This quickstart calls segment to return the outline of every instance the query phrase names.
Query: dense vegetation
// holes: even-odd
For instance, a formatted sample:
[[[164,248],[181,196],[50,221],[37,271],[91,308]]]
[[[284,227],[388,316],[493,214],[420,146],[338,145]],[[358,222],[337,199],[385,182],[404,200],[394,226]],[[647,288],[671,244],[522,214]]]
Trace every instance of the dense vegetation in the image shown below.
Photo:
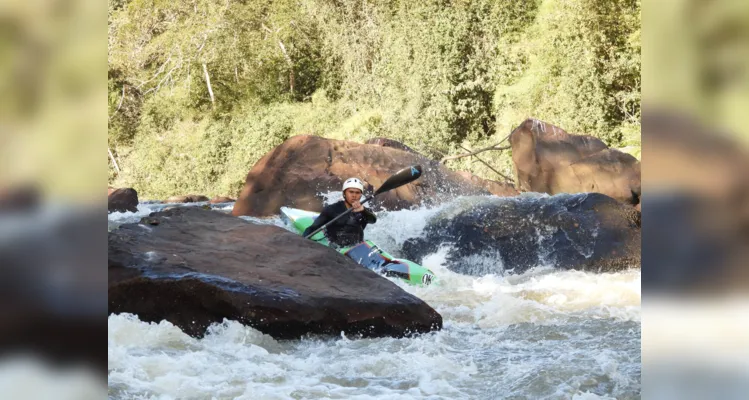
[[[110,184],[135,187],[144,198],[161,198],[174,194],[237,195],[251,166],[268,151],[292,135],[305,134],[360,141],[381,136],[397,139],[435,159],[496,143],[527,116],[542,119],[572,132],[596,135],[613,147],[640,146],[640,0],[348,0],[109,0],[109,145],[120,172],[110,160]],[[468,170],[494,180],[498,175],[472,157],[447,162],[450,168]],[[509,176],[510,166],[508,152],[485,152],[479,157]]]

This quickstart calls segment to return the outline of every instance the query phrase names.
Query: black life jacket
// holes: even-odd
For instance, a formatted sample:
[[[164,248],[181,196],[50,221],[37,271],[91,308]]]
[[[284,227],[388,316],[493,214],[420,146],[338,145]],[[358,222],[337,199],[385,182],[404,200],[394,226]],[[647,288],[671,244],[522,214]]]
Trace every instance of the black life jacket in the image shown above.
[[[365,208],[363,212],[351,212],[347,215],[333,222],[325,228],[325,235],[330,242],[341,247],[347,247],[364,241],[364,230],[367,224],[376,222],[376,217],[371,210]],[[334,218],[347,210],[344,201],[340,201],[326,207],[321,214],[326,216],[327,221]]]

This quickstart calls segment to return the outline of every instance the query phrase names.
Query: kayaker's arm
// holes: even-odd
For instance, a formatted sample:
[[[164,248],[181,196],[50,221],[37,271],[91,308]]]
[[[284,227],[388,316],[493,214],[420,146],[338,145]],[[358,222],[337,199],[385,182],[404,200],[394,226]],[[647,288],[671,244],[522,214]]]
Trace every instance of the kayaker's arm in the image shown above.
[[[301,234],[305,237],[319,228],[332,219],[328,211],[327,207],[323,209],[323,210],[310,226]]]
[[[377,220],[377,218],[373,211],[365,207],[365,208],[362,212],[366,219],[367,223],[372,224],[374,224]]]

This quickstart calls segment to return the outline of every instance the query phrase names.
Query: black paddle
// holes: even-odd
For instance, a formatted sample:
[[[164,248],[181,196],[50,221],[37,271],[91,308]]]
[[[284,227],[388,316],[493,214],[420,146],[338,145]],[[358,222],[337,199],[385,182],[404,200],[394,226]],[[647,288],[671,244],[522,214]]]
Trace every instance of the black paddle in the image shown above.
[[[375,192],[372,196],[361,202],[362,205],[379,194],[386,192],[414,181],[420,177],[422,173],[422,167],[419,165],[415,165],[403,169],[397,172],[385,181]],[[305,238],[309,239],[330,224],[351,212],[352,212],[353,208],[349,208],[344,212],[306,236]]]

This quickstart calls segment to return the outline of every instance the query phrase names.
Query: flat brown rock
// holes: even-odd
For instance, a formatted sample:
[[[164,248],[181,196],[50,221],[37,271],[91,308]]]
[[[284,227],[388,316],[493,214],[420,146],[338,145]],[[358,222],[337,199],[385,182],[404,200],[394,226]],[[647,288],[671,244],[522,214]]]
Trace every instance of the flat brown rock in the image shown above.
[[[442,329],[442,317],[428,305],[385,278],[363,267],[332,249],[322,246],[276,226],[255,224],[219,212],[190,207],[154,213],[137,224],[125,224],[109,233],[109,313],[134,313],[143,321],[168,320],[190,335],[201,336],[209,325],[228,319],[238,321],[279,339],[290,339],[309,334],[360,335],[364,337],[402,336]]]

